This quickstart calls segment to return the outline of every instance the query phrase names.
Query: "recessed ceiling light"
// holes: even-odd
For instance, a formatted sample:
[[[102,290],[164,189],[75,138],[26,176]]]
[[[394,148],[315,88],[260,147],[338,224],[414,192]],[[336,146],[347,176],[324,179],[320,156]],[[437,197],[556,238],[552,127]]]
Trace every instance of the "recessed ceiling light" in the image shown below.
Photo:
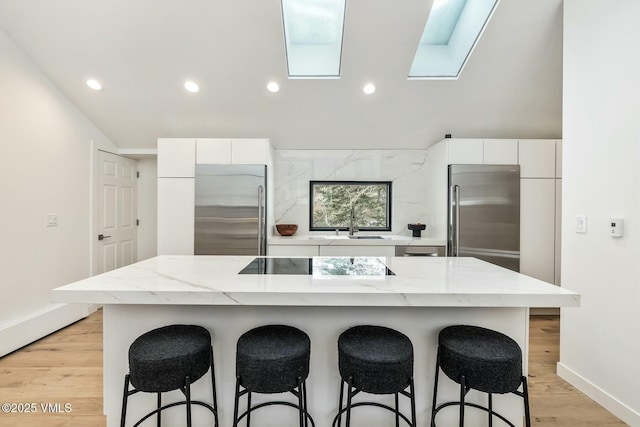
[[[102,86],[100,82],[94,79],[88,79],[86,82],[87,85],[92,89],[97,91],[102,90]]]
[[[267,84],[267,90],[273,93],[275,93],[279,91],[280,89],[278,82],[272,81]]]
[[[185,89],[188,91],[192,93],[196,93],[199,92],[199,85],[192,81],[186,81],[184,84]]]
[[[363,88],[363,92],[366,94],[373,94],[376,90],[376,86],[372,83],[367,83]]]

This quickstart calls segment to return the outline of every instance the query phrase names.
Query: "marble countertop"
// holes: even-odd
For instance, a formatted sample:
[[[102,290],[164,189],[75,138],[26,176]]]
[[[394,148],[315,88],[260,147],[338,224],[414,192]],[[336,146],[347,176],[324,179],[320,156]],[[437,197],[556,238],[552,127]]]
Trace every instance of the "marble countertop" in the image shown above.
[[[380,258],[396,275],[378,277],[303,275],[247,275],[238,273],[256,257],[250,256],[160,256],[54,289],[51,295],[54,302],[105,304],[290,306],[375,306],[444,307],[579,307],[580,296],[573,292],[474,258],[420,257],[398,257]]]
[[[267,245],[312,245],[327,246],[331,245],[338,246],[349,246],[353,245],[374,246],[395,246],[399,245],[418,246],[446,246],[446,239],[438,239],[425,237],[419,238],[414,238],[410,236],[394,235],[376,234],[384,237],[381,239],[350,239],[345,233],[338,236],[334,234],[317,234],[315,235],[274,236],[268,238]],[[364,233],[358,233],[358,235],[368,235]]]

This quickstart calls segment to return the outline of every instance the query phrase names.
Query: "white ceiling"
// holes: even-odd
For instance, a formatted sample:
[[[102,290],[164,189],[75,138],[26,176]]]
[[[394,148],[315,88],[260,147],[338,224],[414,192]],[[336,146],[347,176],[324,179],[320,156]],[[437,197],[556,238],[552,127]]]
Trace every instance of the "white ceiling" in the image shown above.
[[[288,80],[279,0],[0,0],[0,27],[113,142],[122,148],[155,148],[157,137],[268,137],[278,149],[424,148],[450,133],[455,137],[517,138],[561,138],[562,115],[562,0],[502,0],[470,59],[458,80],[407,80],[407,76],[433,0],[348,0],[340,80]],[[94,93],[84,83],[91,76],[103,81],[104,91]],[[202,89],[198,94],[187,93],[182,86],[186,79],[195,79]],[[373,96],[363,95],[362,86],[372,80],[379,88]],[[279,82],[282,90],[274,95],[264,88],[272,78]]]

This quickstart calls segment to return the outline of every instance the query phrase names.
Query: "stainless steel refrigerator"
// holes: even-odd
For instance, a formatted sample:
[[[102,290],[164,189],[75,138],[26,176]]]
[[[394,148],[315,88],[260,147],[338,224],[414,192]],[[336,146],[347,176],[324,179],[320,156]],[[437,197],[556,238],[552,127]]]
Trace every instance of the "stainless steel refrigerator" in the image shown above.
[[[519,272],[520,261],[520,165],[449,165],[448,174],[449,191],[448,202],[448,255],[475,257]]]
[[[266,211],[265,207],[266,195],[266,165],[196,165],[195,190],[195,221],[194,254],[199,255],[266,255]]]

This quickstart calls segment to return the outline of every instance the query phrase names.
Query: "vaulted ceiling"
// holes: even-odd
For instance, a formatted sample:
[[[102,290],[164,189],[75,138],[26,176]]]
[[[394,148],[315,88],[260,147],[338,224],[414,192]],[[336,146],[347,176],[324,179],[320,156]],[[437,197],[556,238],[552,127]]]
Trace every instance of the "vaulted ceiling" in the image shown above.
[[[407,80],[407,76],[433,0],[347,0],[340,80],[288,79],[280,0],[0,0],[0,29],[120,148],[154,148],[157,137],[268,137],[279,149],[424,148],[450,133],[455,137],[513,138],[560,138],[562,133],[562,0],[502,0],[458,80]],[[84,82],[90,77],[101,79],[104,89],[98,93],[89,89]],[[196,95],[185,91],[182,83],[189,78],[198,82],[201,89]],[[268,93],[265,84],[274,79],[282,87],[279,93]],[[366,96],[361,89],[369,81],[376,82],[377,92]]]

